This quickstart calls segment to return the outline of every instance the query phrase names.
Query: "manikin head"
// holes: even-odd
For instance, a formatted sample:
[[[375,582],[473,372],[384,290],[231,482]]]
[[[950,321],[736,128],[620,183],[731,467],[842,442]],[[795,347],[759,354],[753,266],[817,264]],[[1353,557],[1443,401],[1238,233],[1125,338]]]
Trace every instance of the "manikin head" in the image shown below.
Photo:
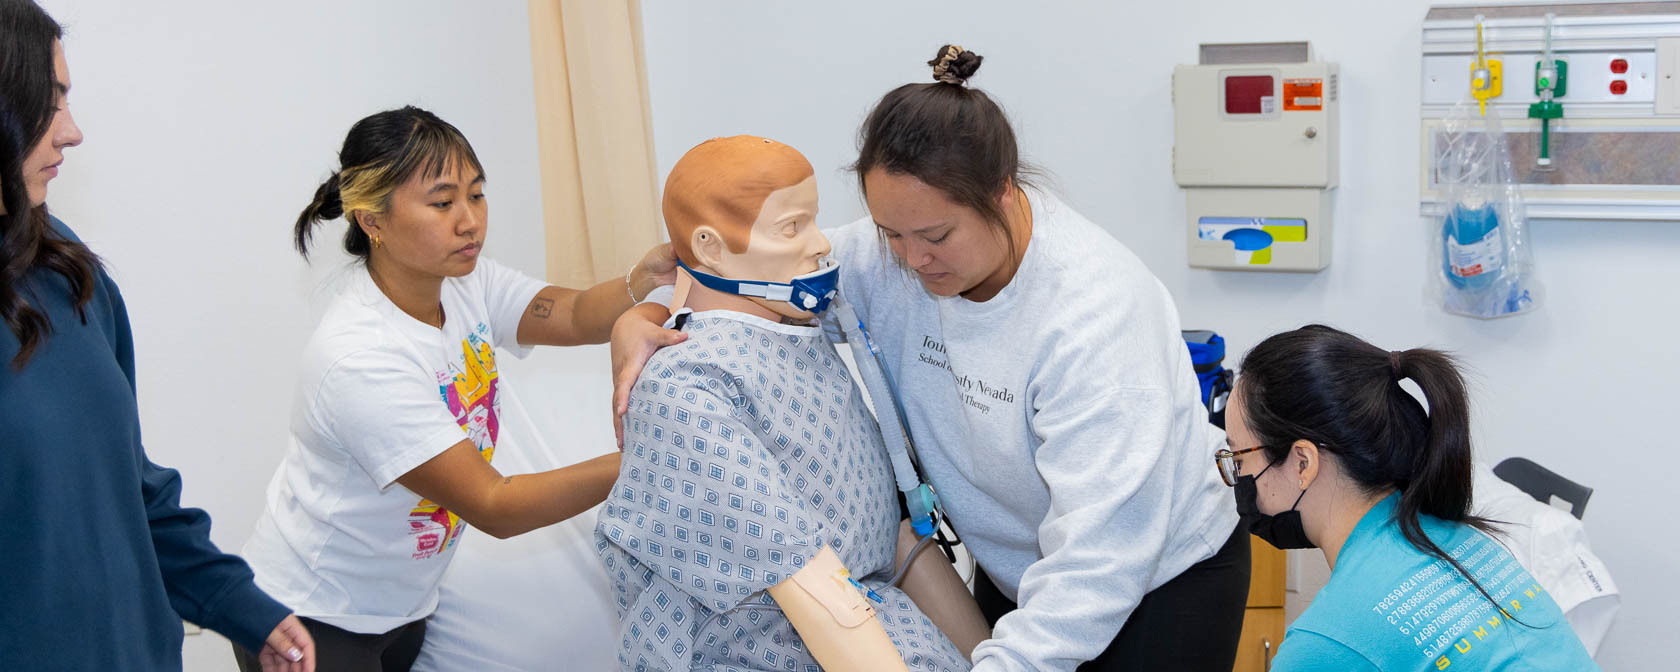
[[[671,170],[665,186],[662,208],[671,242],[681,262],[696,270],[732,280],[789,283],[797,276],[815,271],[832,248],[815,223],[818,206],[814,171],[803,155],[788,145],[760,137],[736,136],[708,140],[690,150]],[[787,302],[753,297],[741,297],[779,315],[799,319],[812,318],[812,313]]]

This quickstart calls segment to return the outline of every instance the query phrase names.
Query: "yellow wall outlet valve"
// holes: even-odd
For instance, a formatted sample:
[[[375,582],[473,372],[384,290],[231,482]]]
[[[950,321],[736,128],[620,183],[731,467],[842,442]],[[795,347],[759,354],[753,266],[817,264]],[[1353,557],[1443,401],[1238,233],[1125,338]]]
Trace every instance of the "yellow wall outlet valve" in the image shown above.
[[[1488,59],[1481,63],[1472,63],[1471,84],[1471,94],[1480,104],[1481,110],[1484,116],[1488,99],[1500,96],[1502,92],[1502,61],[1497,59]]]

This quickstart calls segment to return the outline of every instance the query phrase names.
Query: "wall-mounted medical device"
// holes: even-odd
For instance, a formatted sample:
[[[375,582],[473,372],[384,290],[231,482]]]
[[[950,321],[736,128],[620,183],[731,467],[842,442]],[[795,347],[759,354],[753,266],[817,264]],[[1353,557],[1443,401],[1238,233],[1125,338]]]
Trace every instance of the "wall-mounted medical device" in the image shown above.
[[[1473,113],[1483,107],[1498,113],[1511,153],[1512,167],[1530,219],[1645,220],[1680,220],[1680,20],[1680,2],[1483,4],[1433,6],[1423,21],[1420,168],[1421,208],[1424,215],[1440,215],[1440,160],[1446,153],[1447,127],[1457,105],[1468,104]]]
[[[1331,199],[1338,182],[1339,127],[1338,69],[1335,64],[1315,61],[1308,42],[1202,45],[1198,65],[1177,65],[1173,74],[1174,136],[1173,168],[1175,181],[1187,191],[1188,265],[1201,268],[1267,271],[1318,271],[1329,265],[1331,248]]]

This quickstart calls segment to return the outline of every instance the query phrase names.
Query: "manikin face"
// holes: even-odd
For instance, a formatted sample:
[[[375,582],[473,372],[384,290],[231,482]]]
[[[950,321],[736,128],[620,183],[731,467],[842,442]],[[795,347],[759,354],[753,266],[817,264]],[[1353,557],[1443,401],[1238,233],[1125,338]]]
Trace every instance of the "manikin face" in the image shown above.
[[[62,44],[54,41],[54,67],[57,110],[45,134],[29,152],[22,166],[23,177],[32,207],[37,207],[46,202],[49,181],[58,176],[58,167],[64,159],[63,149],[81,144],[83,137],[68,108],[67,97],[70,87],[70,78]]]
[[[709,226],[698,227],[693,233],[691,244],[699,263],[725,278],[787,283],[797,276],[818,270],[821,259],[831,252],[830,243],[817,227],[815,220],[818,209],[818,198],[815,177],[811,176],[795,185],[770,192],[753,224],[746,251],[734,254],[719,238],[717,231]],[[752,298],[760,305],[782,315],[798,319],[810,319],[813,315],[787,302]]]
[[[945,193],[911,175],[889,172],[877,167],[864,176],[867,205],[872,218],[895,256],[914,273],[925,288],[934,295],[946,297],[959,295],[986,284],[996,284],[993,294],[1006,283],[1010,265],[1008,241],[998,228],[990,224],[980,212],[952,201]],[[1015,190],[1009,187],[998,198],[1006,213],[1014,206]]]
[[[488,208],[482,175],[466,161],[455,161],[437,177],[427,178],[419,171],[391,193],[389,208],[382,216],[358,212],[364,231],[371,237],[381,239],[373,254],[383,256],[388,263],[413,276],[462,277],[474,270],[487,233]]]

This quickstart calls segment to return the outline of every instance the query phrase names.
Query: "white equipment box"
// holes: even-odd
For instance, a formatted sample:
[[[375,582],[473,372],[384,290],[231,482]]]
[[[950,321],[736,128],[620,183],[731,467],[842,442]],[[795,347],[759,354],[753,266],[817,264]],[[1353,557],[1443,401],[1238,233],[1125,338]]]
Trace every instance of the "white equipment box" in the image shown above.
[[[1174,136],[1174,179],[1187,193],[1189,266],[1201,268],[1266,271],[1318,271],[1329,265],[1331,246],[1331,197],[1339,179],[1338,69],[1335,64],[1314,61],[1309,42],[1201,45],[1199,65],[1178,65],[1173,74]]]

